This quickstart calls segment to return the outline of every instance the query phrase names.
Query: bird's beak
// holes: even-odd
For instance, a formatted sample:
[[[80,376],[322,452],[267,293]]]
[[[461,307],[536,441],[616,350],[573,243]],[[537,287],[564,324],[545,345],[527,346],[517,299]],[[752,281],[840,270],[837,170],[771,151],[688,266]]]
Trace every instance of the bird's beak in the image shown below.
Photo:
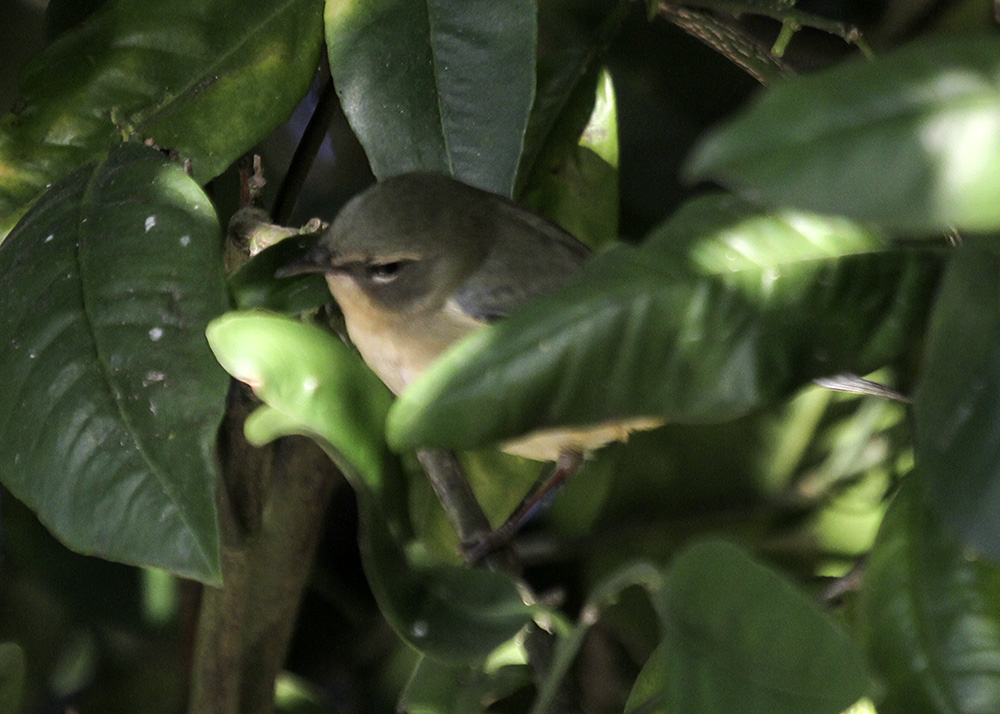
[[[275,276],[279,278],[286,278],[304,274],[327,273],[337,270],[331,251],[324,245],[317,243],[307,252],[299,258],[276,271]]]

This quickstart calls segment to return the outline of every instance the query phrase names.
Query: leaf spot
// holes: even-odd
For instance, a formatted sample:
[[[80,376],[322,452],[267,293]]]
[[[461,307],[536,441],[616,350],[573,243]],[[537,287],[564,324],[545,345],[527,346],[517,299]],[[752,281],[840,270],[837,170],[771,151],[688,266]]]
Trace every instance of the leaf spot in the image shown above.
[[[166,378],[164,371],[148,371],[143,380],[142,384],[147,387],[155,383],[164,382]]]

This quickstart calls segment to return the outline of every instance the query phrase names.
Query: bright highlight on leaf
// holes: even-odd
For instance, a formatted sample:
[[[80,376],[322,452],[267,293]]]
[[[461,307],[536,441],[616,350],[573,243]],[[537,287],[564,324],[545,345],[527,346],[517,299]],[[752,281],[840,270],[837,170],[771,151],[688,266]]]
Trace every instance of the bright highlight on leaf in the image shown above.
[[[167,3],[148,3],[141,0],[116,0],[71,32],[66,33],[35,58],[22,75],[21,89],[27,108],[19,115],[8,114],[0,122],[0,235],[2,237],[29,203],[51,184],[85,162],[96,159],[124,138],[139,141],[150,139],[190,160],[195,177],[201,182],[213,178],[285,120],[306,91],[315,71],[321,48],[321,0],[240,1],[171,0]]]
[[[712,179],[776,205],[790,205],[875,223],[888,229],[932,237],[945,230],[984,231],[1000,228],[1000,101],[1000,41],[993,34],[937,37],[917,41],[872,60],[859,59],[774,86],[734,119],[709,133],[692,155],[686,171],[692,179]]]
[[[380,494],[388,456],[381,438],[385,415],[391,400],[390,393],[349,348],[328,332],[290,317],[262,311],[231,312],[218,318],[207,327],[206,336],[220,364],[235,378],[248,384],[266,405],[264,410],[251,416],[247,426],[255,443],[261,444],[287,434],[302,434],[318,437],[341,455],[337,465],[350,470],[347,475],[361,479],[356,485]]]
[[[389,412],[388,437],[399,448],[421,445],[466,448],[495,443],[544,427],[593,424],[620,418],[658,416],[674,422],[698,423],[729,420],[783,397],[812,378],[850,370],[865,374],[904,350],[927,309],[936,268],[934,260],[897,250],[877,235],[845,220],[794,212],[769,212],[727,197],[708,196],[690,202],[637,249],[622,246],[594,257],[574,283],[515,315],[460,342],[405,392]]]

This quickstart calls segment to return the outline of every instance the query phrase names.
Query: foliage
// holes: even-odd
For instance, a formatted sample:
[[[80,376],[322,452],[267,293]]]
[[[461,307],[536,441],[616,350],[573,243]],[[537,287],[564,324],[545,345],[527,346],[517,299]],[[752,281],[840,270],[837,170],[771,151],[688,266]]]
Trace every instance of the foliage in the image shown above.
[[[373,711],[399,704],[405,711],[988,712],[1000,708],[997,505],[1000,281],[993,236],[1000,228],[1000,35],[975,2],[928,3],[918,22],[887,1],[883,17],[816,16],[786,0],[665,5],[606,0],[411,3],[398,0],[106,1],[66,28],[67,2],[50,3],[55,38],[22,71],[18,106],[0,121],[0,458],[4,535],[0,593],[0,711],[177,712]],[[416,169],[439,171],[534,206],[598,249],[576,280],[461,342],[396,401],[341,339],[320,278],[275,278],[274,272],[316,240],[307,230],[268,227],[272,247],[247,239],[247,202],[286,204],[318,151],[301,203],[320,195],[326,219],[366,181]],[[508,514],[537,474],[537,465],[495,455],[490,446],[536,428],[623,418],[656,417],[667,425],[600,451],[508,553],[488,557],[486,569],[461,562],[459,538]],[[462,450],[472,492],[454,478],[432,492],[412,453],[419,446]],[[912,395],[912,405],[822,390],[811,379],[864,373]],[[270,174],[291,163],[276,195],[240,157],[258,149]],[[772,83],[751,96],[743,70]],[[297,148],[290,160],[275,148],[288,135]],[[686,178],[690,188],[663,188],[663,176]]]

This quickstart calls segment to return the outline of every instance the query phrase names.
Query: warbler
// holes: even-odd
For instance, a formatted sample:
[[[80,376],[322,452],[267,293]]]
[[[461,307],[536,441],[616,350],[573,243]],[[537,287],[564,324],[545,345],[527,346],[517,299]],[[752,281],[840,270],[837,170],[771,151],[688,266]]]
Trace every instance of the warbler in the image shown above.
[[[344,317],[348,336],[366,363],[395,394],[399,394],[457,340],[476,329],[504,317],[530,301],[563,286],[578,271],[591,252],[583,243],[544,217],[501,196],[478,189],[441,174],[414,172],[385,179],[348,201],[312,251],[302,259],[278,271],[279,277],[321,272]],[[630,431],[658,426],[660,420],[640,418],[628,421],[541,430],[500,445],[505,452],[541,461],[557,461],[560,456],[585,454],[610,442],[625,439]]]

